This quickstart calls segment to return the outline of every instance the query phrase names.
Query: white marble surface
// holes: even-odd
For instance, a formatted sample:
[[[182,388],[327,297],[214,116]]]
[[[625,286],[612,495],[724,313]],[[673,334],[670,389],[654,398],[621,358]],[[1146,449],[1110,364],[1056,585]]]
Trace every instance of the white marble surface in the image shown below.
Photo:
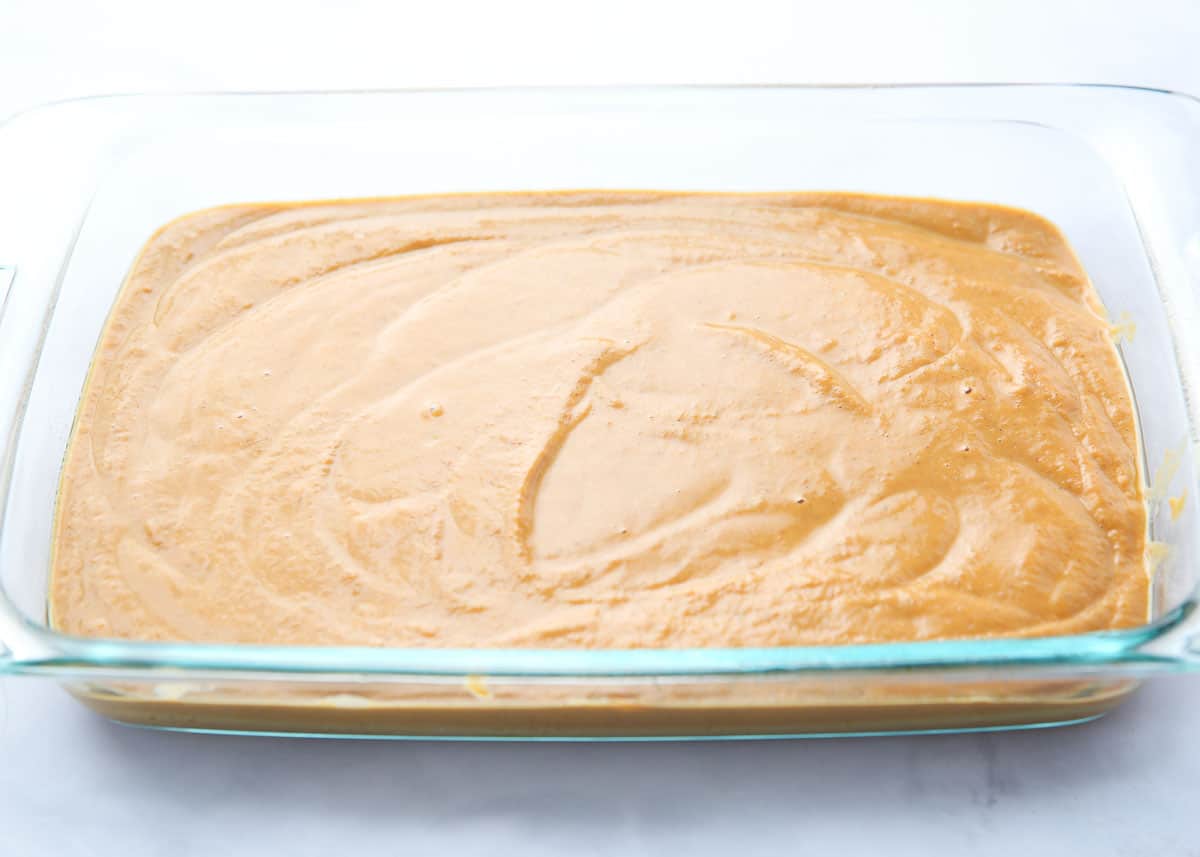
[[[100,855],[265,855],[286,835],[292,857],[344,854],[740,854],[888,854],[892,857],[1054,855],[1200,855],[1200,748],[1196,739],[1200,680],[1157,681],[1109,717],[1084,726],[1030,732],[928,737],[675,744],[475,744],[265,739],[157,733],[110,724],[83,710],[49,682],[8,679],[1,687],[8,712],[0,732],[0,855]]]
[[[711,744],[509,745],[306,741],[157,734],[110,725],[84,711],[49,682],[0,678],[0,855],[321,855],[334,853],[489,854],[811,853],[976,854],[1200,855],[1200,676],[1157,679],[1114,715],[1071,729],[993,735]],[[317,2],[79,3],[73,7],[0,0],[0,117],[47,100],[109,91],[334,88],[521,83],[1036,80],[1124,82],[1200,92],[1200,7],[1188,2],[958,2],[732,3],[553,3],[337,4],[336,17],[319,14]]]

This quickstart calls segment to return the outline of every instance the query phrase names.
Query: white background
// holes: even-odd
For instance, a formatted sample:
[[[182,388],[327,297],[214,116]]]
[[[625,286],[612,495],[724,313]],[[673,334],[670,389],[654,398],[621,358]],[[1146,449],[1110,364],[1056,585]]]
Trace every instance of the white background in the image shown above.
[[[1119,711],[1092,725],[1041,732],[942,737],[707,744],[511,745],[306,741],[157,734],[111,725],[86,712],[51,684],[25,679],[0,679],[0,855],[219,855],[663,853],[958,855],[1200,855],[1200,679],[1199,675],[1155,680]],[[40,102],[100,92],[235,89],[312,89],[536,83],[982,81],[1094,81],[1165,87],[1200,95],[1200,3],[1066,0],[772,3],[736,2],[471,3],[193,2],[58,4],[0,0],[0,118]]]

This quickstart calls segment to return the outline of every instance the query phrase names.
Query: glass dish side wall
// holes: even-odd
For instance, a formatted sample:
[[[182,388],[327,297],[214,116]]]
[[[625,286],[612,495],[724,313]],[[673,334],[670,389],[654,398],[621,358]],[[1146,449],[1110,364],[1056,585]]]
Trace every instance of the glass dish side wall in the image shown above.
[[[992,729],[1069,724],[1096,718],[1120,703],[1135,688],[1135,681],[1097,678],[988,680],[977,678],[890,681],[887,677],[843,675],[839,677],[783,674],[714,677],[550,679],[423,676],[388,682],[299,682],[282,676],[270,681],[160,682],[137,681],[70,685],[70,691],[88,707],[116,721],[161,728],[262,733],[451,738],[535,738],[549,739],[766,737]]]
[[[1063,227],[1125,336],[1121,346],[1141,417],[1147,471],[1152,478],[1152,535],[1165,545],[1157,578],[1156,616],[1177,615],[1195,589],[1197,525],[1189,384],[1197,377],[1193,339],[1197,256],[1196,176],[1184,153],[1200,136],[1195,103],[1179,96],[1110,88],[1046,87],[911,88],[676,89],[116,98],[45,108],[0,129],[4,185],[14,191],[0,204],[0,263],[17,265],[14,294],[0,322],[6,449],[0,575],[8,605],[0,609],[0,633],[16,670],[95,677],[86,693],[127,700],[134,680],[142,698],[164,702],[162,686],[197,676],[196,693],[213,684],[196,672],[232,666],[239,674],[286,682],[275,670],[329,671],[362,683],[365,672],[408,684],[427,656],[415,651],[282,652],[256,647],[156,646],[66,639],[43,628],[54,490],[79,391],[108,307],[134,254],[154,227],[189,210],[235,201],[531,188],[632,187],[733,190],[834,189],[986,200],[1033,209]],[[1144,632],[1042,641],[927,644],[875,652],[782,650],[766,652],[607,653],[601,669],[586,651],[567,662],[496,651],[471,661],[483,671],[570,674],[701,673],[714,663],[722,686],[744,671],[799,670],[819,683],[848,669],[890,670],[971,663],[1014,690],[1013,665],[1036,663],[1092,674],[1099,664],[1116,673],[1181,664],[1193,630]],[[937,684],[944,701],[964,703],[963,682],[917,669],[900,673],[901,682]],[[447,656],[437,673],[465,688],[464,661]],[[807,677],[793,676],[813,704],[820,698]],[[1103,693],[1128,689],[1123,679],[1108,676]],[[857,686],[860,695],[877,683],[877,672]]]

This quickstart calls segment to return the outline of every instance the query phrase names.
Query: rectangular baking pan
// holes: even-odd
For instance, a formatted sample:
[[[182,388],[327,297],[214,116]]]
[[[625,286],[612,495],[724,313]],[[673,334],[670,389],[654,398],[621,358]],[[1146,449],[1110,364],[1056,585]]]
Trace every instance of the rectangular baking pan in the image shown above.
[[[1200,663],[1200,617],[1194,613],[1200,558],[1196,450],[1200,412],[1200,103],[1183,95],[1120,86],[709,87],[113,96],[48,105],[17,115],[0,130],[0,672],[51,678],[99,712],[123,722],[164,728],[295,734],[495,738],[670,738],[848,734],[1034,727],[1084,721],[1117,705],[1145,674],[1190,670]],[[452,192],[573,188],[724,190],[842,190],[974,200],[1025,207],[1057,222],[1076,249],[1113,318],[1139,415],[1153,561],[1153,619],[1137,629],[1066,637],[817,647],[541,651],[300,647],[137,642],[70,637],[47,627],[46,596],[55,495],[66,445],[91,356],[121,281],[142,244],[158,226],[189,211],[225,203]]]

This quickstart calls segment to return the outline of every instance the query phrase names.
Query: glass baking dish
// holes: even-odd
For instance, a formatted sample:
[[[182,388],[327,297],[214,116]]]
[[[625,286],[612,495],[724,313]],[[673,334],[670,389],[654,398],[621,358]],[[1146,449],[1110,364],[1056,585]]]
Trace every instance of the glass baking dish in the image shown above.
[[[268,733],[501,738],[605,738],[747,737],[1030,727],[1084,721],[1115,706],[1148,674],[1200,665],[1200,615],[1194,611],[1200,568],[1196,446],[1200,421],[1200,161],[1200,102],[1178,94],[1117,86],[970,86],[551,89],[102,97],[36,108],[0,126],[0,438],[0,672],[55,678],[89,706],[119,721],[166,728]],[[224,203],[446,192],[569,188],[642,188],[708,190],[845,190],[987,201],[1031,209],[1059,224],[1076,249],[1110,311],[1138,408],[1153,545],[1153,621],[1135,630],[1051,638],[762,649],[624,650],[430,650],[151,643],[78,638],[56,633],[45,622],[54,492],[87,366],[112,301],[138,249],[156,227],[187,212]]]

